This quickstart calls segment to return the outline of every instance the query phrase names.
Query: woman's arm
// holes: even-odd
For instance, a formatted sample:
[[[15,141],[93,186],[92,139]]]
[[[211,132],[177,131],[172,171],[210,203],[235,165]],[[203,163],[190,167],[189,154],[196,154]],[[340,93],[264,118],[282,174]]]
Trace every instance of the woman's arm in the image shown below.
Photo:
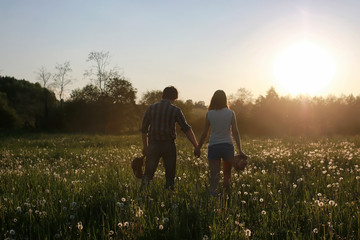
[[[233,113],[233,116],[231,124],[232,128],[232,135],[236,143],[238,150],[240,154],[244,154],[241,147],[240,135],[239,135],[237,123],[235,113]]]
[[[207,114],[206,116],[204,127],[204,129],[200,139],[197,147],[194,152],[195,156],[198,157],[200,156],[200,150],[206,139],[208,135],[208,132],[210,127],[210,123],[207,117]]]

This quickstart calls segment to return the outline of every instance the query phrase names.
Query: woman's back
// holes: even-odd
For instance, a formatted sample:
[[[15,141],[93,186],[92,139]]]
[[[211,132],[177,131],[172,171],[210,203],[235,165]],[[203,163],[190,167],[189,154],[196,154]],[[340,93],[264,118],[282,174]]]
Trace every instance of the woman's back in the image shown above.
[[[211,131],[210,136],[209,145],[212,145],[222,143],[228,143],[232,144],[231,131],[231,125],[233,118],[234,114],[233,111],[227,108],[223,108],[219,110],[209,110],[207,113],[207,119],[209,120]]]

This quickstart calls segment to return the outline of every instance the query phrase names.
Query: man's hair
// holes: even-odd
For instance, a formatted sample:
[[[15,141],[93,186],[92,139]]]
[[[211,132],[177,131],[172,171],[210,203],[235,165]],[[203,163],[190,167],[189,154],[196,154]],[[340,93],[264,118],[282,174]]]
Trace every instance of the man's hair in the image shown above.
[[[168,86],[170,87],[166,87],[163,91],[162,95],[162,99],[172,100],[176,100],[178,97],[178,93],[177,89],[173,86]]]
[[[227,102],[227,98],[225,92],[222,90],[217,90],[214,94],[212,98],[209,106],[209,110],[219,110],[223,108],[228,108]]]

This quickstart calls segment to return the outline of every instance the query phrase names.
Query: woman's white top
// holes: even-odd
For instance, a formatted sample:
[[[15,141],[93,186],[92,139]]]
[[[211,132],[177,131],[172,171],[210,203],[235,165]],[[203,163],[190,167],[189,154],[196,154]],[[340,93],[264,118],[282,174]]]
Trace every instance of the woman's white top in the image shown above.
[[[233,144],[231,133],[231,127],[233,118],[235,120],[235,115],[233,111],[227,108],[222,108],[224,109],[216,110],[210,110],[208,111],[206,116],[210,124],[211,131],[210,136],[209,142],[209,146],[212,145],[222,143],[228,143]]]

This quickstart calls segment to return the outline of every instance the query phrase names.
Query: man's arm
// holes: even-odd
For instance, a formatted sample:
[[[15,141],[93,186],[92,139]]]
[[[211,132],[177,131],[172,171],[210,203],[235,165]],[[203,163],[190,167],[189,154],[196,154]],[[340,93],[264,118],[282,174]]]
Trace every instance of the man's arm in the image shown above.
[[[148,141],[148,131],[150,123],[149,116],[149,108],[148,108],[145,113],[143,117],[142,125],[141,129],[142,135],[142,144],[143,146],[142,153],[145,157],[147,155]]]
[[[209,120],[207,118],[207,116],[206,116],[204,128],[203,132],[200,139],[199,143],[194,152],[194,154],[196,157],[200,157],[201,152],[200,150],[204,143],[208,135],[208,133],[210,126]]]
[[[188,129],[185,133],[187,137],[193,145],[195,149],[198,145],[197,140],[192,129],[190,129],[192,128]]]
[[[146,156],[147,155],[148,141],[147,133],[142,133],[142,141],[143,147],[142,152],[143,156]]]

